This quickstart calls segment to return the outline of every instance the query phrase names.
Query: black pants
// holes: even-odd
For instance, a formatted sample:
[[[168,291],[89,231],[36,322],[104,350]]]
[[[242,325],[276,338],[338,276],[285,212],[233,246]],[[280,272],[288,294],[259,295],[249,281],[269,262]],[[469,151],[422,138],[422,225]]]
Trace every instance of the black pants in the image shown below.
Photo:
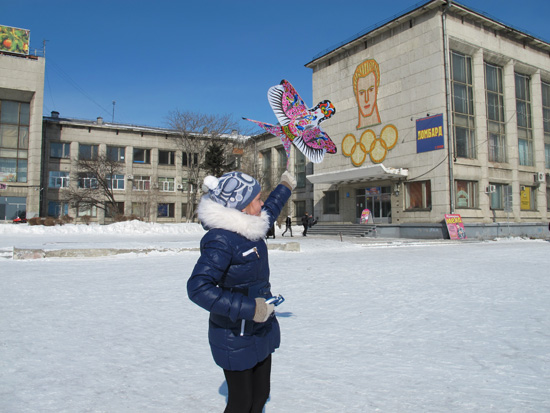
[[[307,236],[308,225],[303,225],[304,230],[303,232],[303,236]]]
[[[271,354],[267,358],[250,369],[242,371],[232,371],[224,370],[224,373],[228,388],[228,401],[224,413],[261,413],[266,402],[269,396],[270,390]]]
[[[293,236],[292,233],[292,228],[289,226],[287,226],[285,230],[282,234],[283,237],[285,233],[290,230],[291,236]]]

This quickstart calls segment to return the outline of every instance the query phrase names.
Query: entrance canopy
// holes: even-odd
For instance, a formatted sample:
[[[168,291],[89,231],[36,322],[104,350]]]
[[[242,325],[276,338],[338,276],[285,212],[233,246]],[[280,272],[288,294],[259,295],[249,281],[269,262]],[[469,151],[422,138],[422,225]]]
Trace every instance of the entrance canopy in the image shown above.
[[[406,178],[408,175],[408,169],[386,167],[382,164],[375,164],[377,165],[372,165],[337,171],[315,174],[306,176],[309,181],[314,184],[330,184],[353,183],[366,182],[378,180],[398,180]]]

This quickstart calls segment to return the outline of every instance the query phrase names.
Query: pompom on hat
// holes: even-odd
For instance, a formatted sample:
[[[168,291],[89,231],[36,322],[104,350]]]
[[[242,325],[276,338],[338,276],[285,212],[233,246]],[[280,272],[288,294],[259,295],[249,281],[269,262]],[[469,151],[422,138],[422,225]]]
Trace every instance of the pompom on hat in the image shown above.
[[[217,203],[229,208],[233,208],[242,211],[256,196],[261,191],[261,187],[257,180],[247,174],[240,172],[230,172],[223,175],[219,178],[212,176],[205,177],[203,185],[203,191],[208,192],[207,196]]]

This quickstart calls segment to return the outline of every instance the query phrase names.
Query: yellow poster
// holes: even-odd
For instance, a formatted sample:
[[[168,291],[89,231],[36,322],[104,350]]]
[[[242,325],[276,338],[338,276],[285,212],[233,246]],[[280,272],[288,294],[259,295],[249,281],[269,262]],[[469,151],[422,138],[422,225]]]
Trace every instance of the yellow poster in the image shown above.
[[[520,191],[520,206],[521,210],[530,210],[530,204],[531,206],[530,199],[530,192],[529,188],[525,188]]]

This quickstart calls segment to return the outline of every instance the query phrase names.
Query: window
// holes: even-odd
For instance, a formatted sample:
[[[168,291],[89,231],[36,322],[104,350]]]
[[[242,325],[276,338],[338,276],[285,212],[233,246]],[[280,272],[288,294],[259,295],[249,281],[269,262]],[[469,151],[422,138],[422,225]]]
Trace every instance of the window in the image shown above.
[[[531,113],[530,80],[528,76],[523,75],[516,73],[515,76],[516,102],[517,123],[518,133],[519,163],[523,166],[534,166],[533,147],[533,137]]]
[[[486,94],[487,116],[488,147],[489,151],[489,161],[494,162],[506,162],[506,152],[505,125],[506,121],[504,115],[504,99],[502,77],[502,68],[500,67],[485,63],[485,80]]]
[[[160,177],[159,176],[158,181],[159,190],[165,192],[173,192],[175,189],[174,185],[175,179],[173,178],[164,177]]]
[[[18,158],[0,158],[0,182],[16,182],[18,174]],[[5,151],[2,152],[5,153]]]
[[[470,181],[457,180],[455,183],[456,205],[457,208],[478,208],[478,183],[474,181]]]
[[[234,153],[228,157],[228,165],[231,169],[236,170],[240,169],[242,164],[242,154],[236,153]]]
[[[286,170],[287,168],[288,158],[285,150],[284,147],[279,147],[281,148],[277,148],[277,157],[278,171],[277,176],[281,176]]]
[[[544,135],[545,164],[545,169],[550,169],[550,84],[542,82],[542,97],[543,113]]]
[[[86,216],[95,217],[97,216],[97,207],[95,206],[91,206],[87,205],[85,206],[78,206],[77,211],[77,216],[80,217]]]
[[[135,163],[150,164],[150,149],[146,149],[134,148],[133,153],[133,162]]]
[[[157,217],[172,218],[174,217],[174,210],[175,204],[173,203],[160,203],[159,202],[158,207]]]
[[[451,52],[451,81],[453,108],[453,123],[455,142],[455,152],[457,157],[470,158],[476,158],[475,141],[474,107],[473,94],[472,68],[471,57],[460,54],[456,52]]]
[[[29,103],[25,103],[6,100],[0,100],[0,182],[27,182],[27,166],[30,114],[30,107]]]
[[[50,143],[50,158],[61,159],[69,159],[70,157],[70,143],[55,142],[51,142],[53,143]]]
[[[271,154],[271,150],[268,150],[261,153],[262,157],[262,186],[267,190],[271,189],[272,166],[271,163],[272,159]]]
[[[48,187],[51,188],[65,188],[69,186],[69,172],[55,171],[51,171],[49,172],[49,176]]]
[[[304,154],[300,151],[296,150],[295,153],[295,175],[297,183],[297,188],[304,188],[306,185],[306,159]]]
[[[110,204],[108,202],[105,206],[105,217],[111,218],[115,218],[117,215],[121,215],[124,214],[124,202],[116,202],[116,207],[114,207]]]
[[[175,165],[175,152],[173,151],[165,151],[159,150],[159,164],[168,165]]]
[[[18,197],[0,196],[0,220],[12,220],[16,218],[26,211],[26,197]]]
[[[107,146],[107,156],[108,160],[118,162],[124,162],[125,158],[125,147]]]
[[[183,152],[182,155],[182,165],[185,166],[189,166],[192,164],[197,165],[198,163],[198,153],[189,153]]]
[[[339,214],[339,191],[325,191],[323,201],[323,214]]]
[[[151,179],[150,176],[135,176],[133,182],[133,190],[142,191],[146,191],[150,190]]]
[[[527,186],[520,186],[520,209],[526,211],[532,211],[536,209],[535,201],[536,197],[535,187]]]
[[[68,215],[68,207],[69,207],[68,203],[64,203],[55,201],[48,201],[48,208],[47,215],[51,217],[60,217]]]
[[[294,202],[295,212],[295,216],[297,217],[301,217],[305,215],[306,211],[306,202],[304,201],[296,201]]]
[[[490,184],[495,186],[495,192],[490,194],[490,208],[493,210],[502,210],[506,209],[511,211],[512,206],[512,202],[511,187],[506,184],[497,184]]]
[[[110,189],[117,190],[124,190],[125,188],[125,184],[124,175],[114,175],[112,176],[107,176],[108,186]]]
[[[135,215],[142,218],[148,216],[149,214],[149,204],[144,202],[132,202],[132,212],[131,210],[132,215]]]
[[[192,193],[194,191],[194,187],[191,183],[191,187],[189,189],[189,179],[185,178],[182,178],[182,191],[186,193],[188,190]]]
[[[188,217],[187,216],[187,210],[188,204],[186,203],[182,203],[181,205],[182,209],[182,213],[181,217],[184,218]],[[195,216],[196,214],[197,208],[197,204],[195,204],[193,208],[193,211],[195,211]],[[191,217],[190,219],[192,222],[193,218],[193,217]]]
[[[79,147],[79,159],[82,160],[97,160],[98,154],[98,149],[99,149],[98,145],[86,145],[80,144]]]
[[[423,209],[427,209],[431,208],[431,181],[420,181],[418,182],[409,182],[405,183],[406,195],[406,210]]]
[[[94,189],[98,187],[98,183],[96,178],[93,174],[89,173],[82,173],[84,174],[79,174],[78,181],[78,188],[87,189]]]

